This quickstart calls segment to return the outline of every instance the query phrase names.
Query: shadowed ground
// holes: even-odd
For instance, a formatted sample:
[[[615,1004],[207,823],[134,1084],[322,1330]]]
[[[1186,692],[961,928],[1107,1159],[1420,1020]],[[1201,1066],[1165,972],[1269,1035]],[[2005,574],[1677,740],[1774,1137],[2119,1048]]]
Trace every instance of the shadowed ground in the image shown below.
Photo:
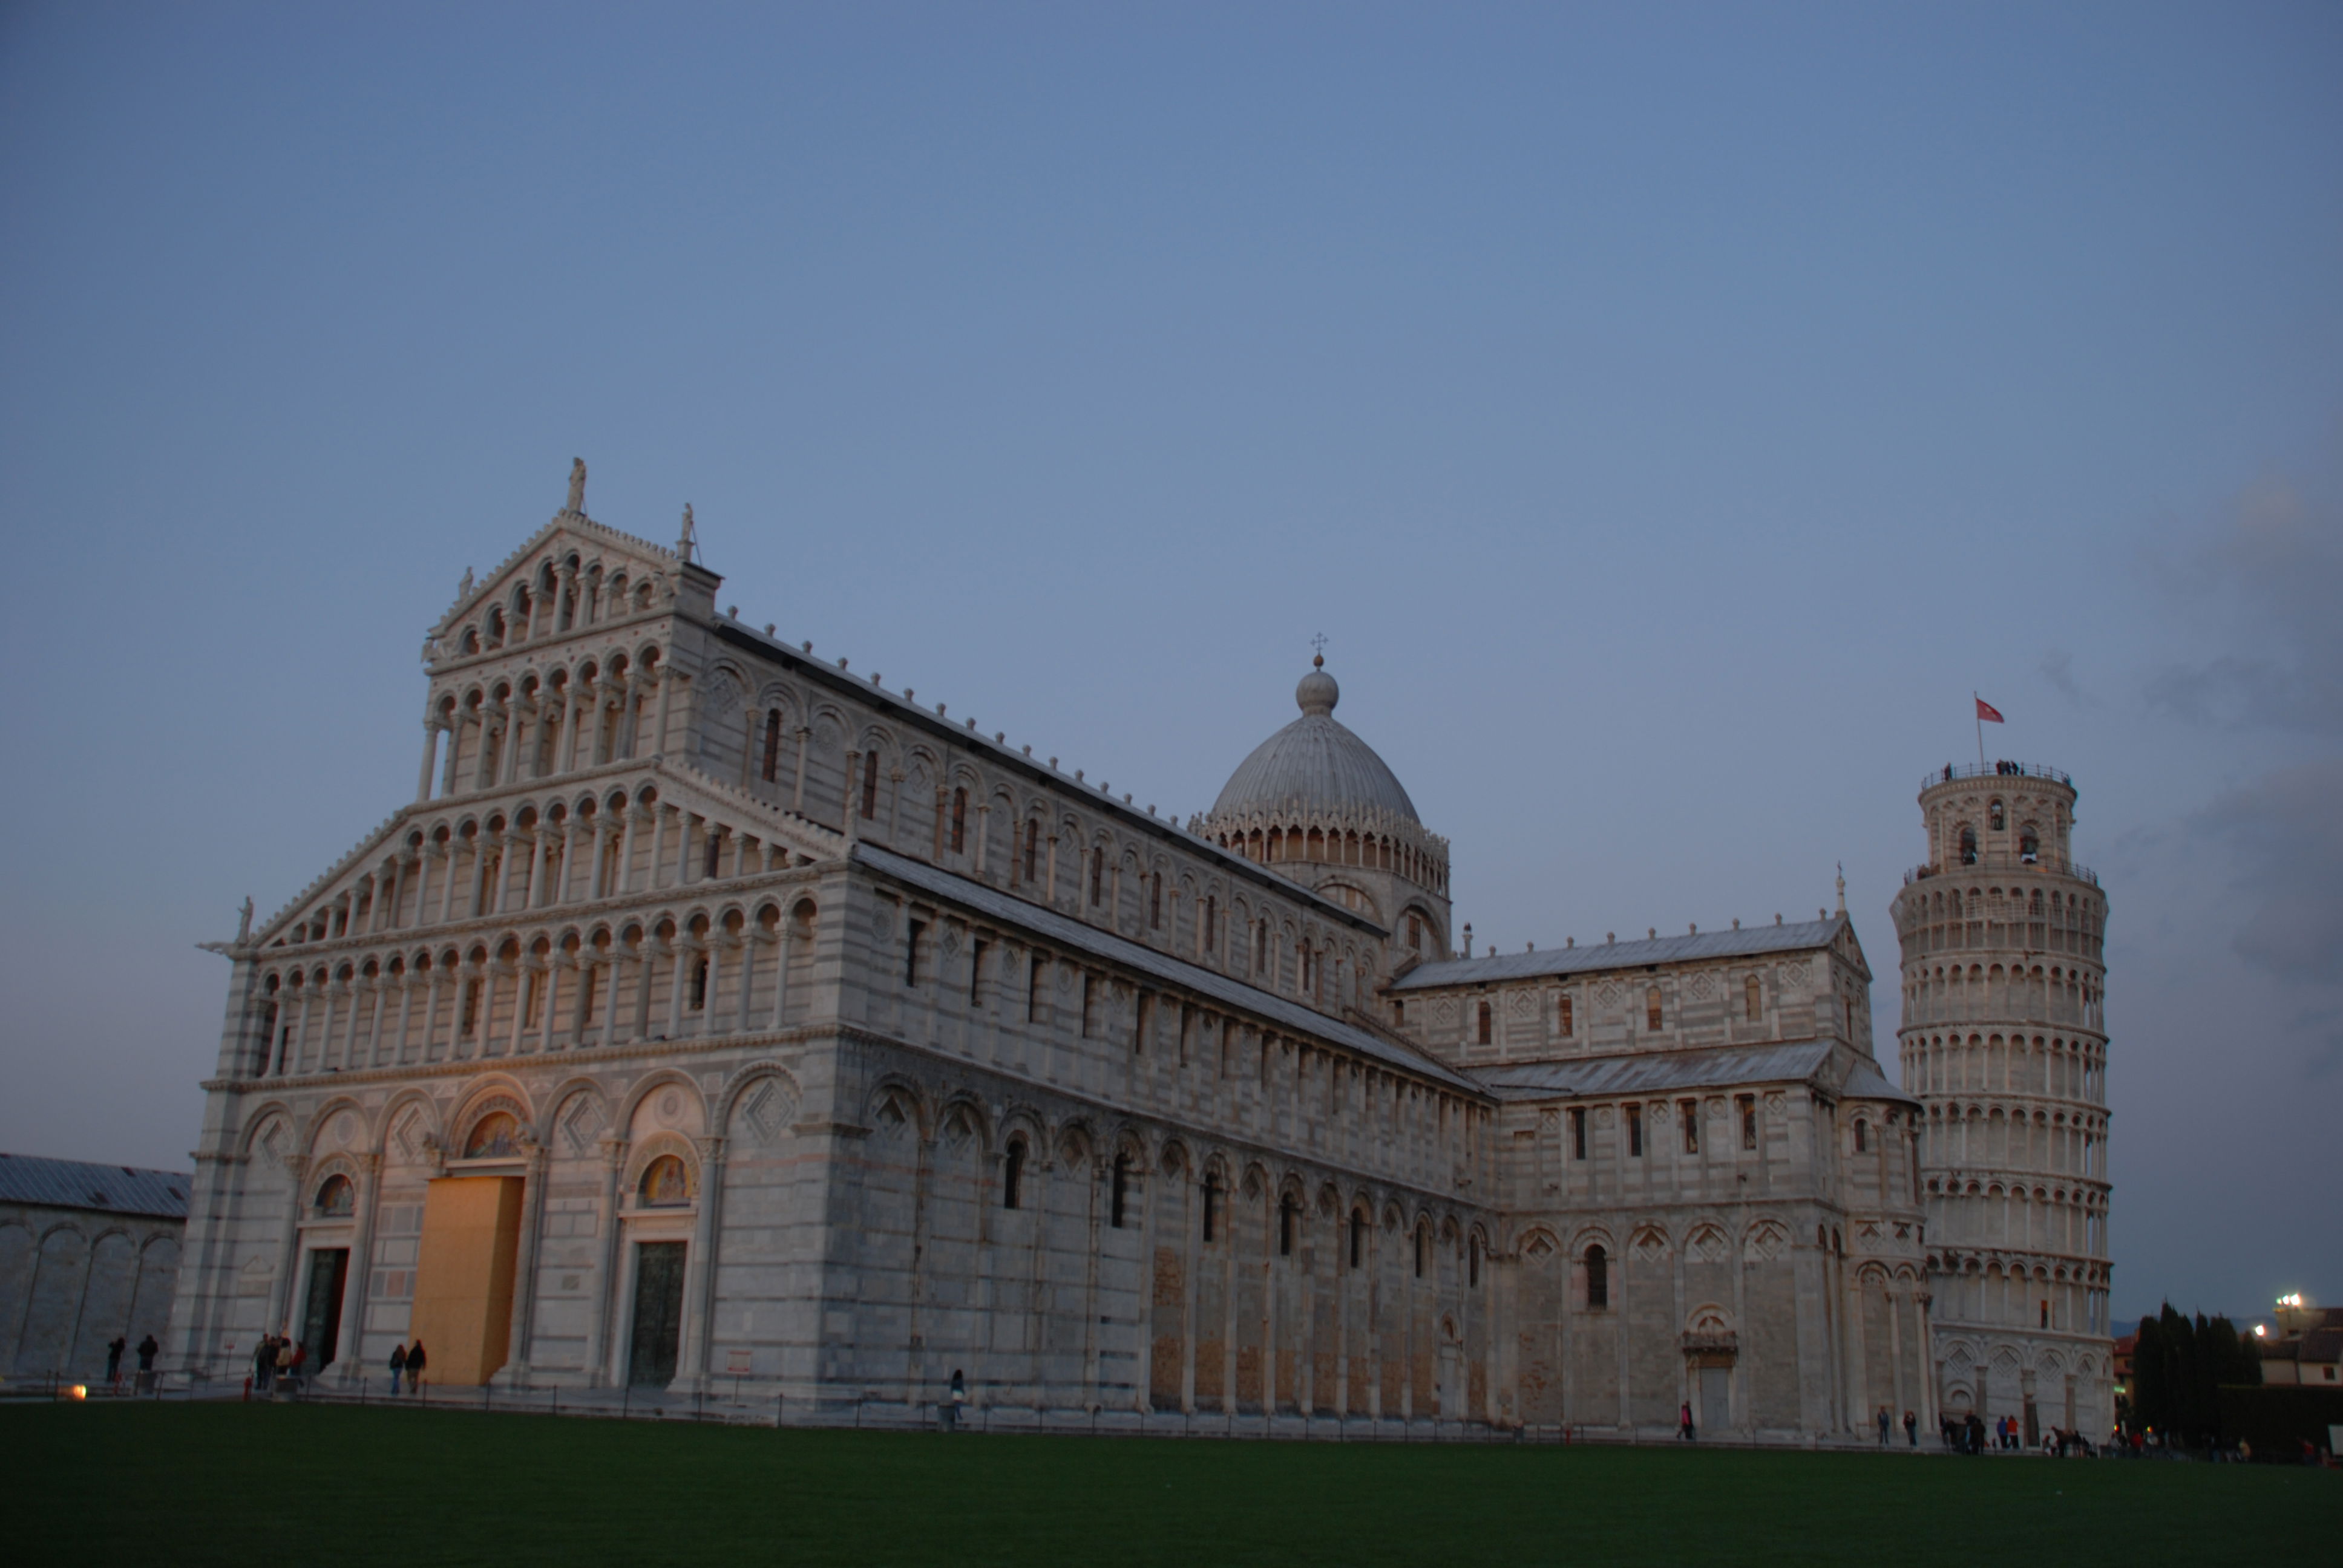
[[[1654,1449],[1325,1444],[786,1431],[372,1408],[126,1402],[0,1407],[0,1496],[7,1500],[9,1561],[286,1563],[1966,1563],[2009,1557],[2056,1563],[2329,1561],[2343,1532],[2343,1473],[2266,1466]]]

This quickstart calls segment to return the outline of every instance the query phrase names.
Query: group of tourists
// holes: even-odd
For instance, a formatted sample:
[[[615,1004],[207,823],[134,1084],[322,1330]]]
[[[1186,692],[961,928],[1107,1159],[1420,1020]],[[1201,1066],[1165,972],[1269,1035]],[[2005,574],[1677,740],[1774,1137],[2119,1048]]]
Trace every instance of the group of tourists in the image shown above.
[[[286,1398],[299,1393],[308,1373],[308,1350],[307,1344],[284,1335],[263,1335],[254,1352],[251,1389],[255,1393],[274,1393]]]
[[[153,1390],[155,1380],[155,1362],[161,1347],[151,1332],[144,1337],[136,1349],[136,1392],[145,1392]],[[110,1391],[116,1393],[121,1392],[122,1363],[128,1348],[126,1335],[115,1337],[107,1345],[106,1379]]]
[[[392,1382],[390,1391],[395,1397],[404,1392],[411,1392],[419,1390],[424,1381],[427,1360],[423,1342],[418,1338],[410,1344],[402,1342],[395,1347],[387,1362]],[[407,1387],[402,1391],[402,1377]]]
[[[1896,1424],[1888,1408],[1883,1405],[1876,1410],[1875,1420],[1879,1445],[1883,1447],[1890,1446],[1892,1441],[1891,1434]],[[1901,1425],[1910,1446],[1916,1447],[1917,1417],[1913,1411],[1907,1410],[1903,1414]]]

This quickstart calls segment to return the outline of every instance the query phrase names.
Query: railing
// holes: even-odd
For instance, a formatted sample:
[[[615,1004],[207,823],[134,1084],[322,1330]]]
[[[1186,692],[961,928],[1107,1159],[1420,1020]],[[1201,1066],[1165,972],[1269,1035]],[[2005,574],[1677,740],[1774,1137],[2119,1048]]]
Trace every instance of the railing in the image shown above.
[[[1001,1404],[954,1407],[945,1399],[915,1402],[869,1397],[806,1398],[743,1389],[719,1373],[698,1393],[670,1393],[663,1388],[444,1387],[431,1383],[394,1395],[372,1375],[344,1381],[330,1369],[317,1377],[261,1391],[243,1378],[173,1372],[136,1398],[391,1407],[439,1412],[830,1430],[949,1432],[978,1435],[1082,1435],[1332,1443],[1674,1446],[1679,1439],[1673,1424],[1634,1427],[1499,1422],[1446,1416],[1192,1412]],[[1839,1448],[1870,1451],[1874,1442],[1865,1432],[1760,1436],[1738,1428],[1697,1435],[1701,1444],[1737,1448]],[[11,1383],[5,1392],[15,1396],[59,1400],[75,1397],[61,1376]],[[111,1391],[90,1386],[88,1399],[116,1397]]]
[[[1956,780],[1991,777],[2011,777],[2046,779],[2073,788],[2070,776],[2064,771],[2044,765],[1999,760],[1991,763],[1947,765],[1924,778],[1923,789]]]
[[[1979,853],[1968,859],[1949,864],[1926,863],[1911,868],[1904,874],[1904,885],[1938,876],[1996,871],[2014,871],[2059,874],[2083,880],[2095,887],[2100,885],[2094,870],[2080,864],[2051,855],[2026,856],[2001,851]]]

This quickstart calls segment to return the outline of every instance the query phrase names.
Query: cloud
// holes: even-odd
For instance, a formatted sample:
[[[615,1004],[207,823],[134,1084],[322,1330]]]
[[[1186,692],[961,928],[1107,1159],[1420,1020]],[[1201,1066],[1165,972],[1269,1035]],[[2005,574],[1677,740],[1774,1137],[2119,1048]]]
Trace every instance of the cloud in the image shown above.
[[[2311,504],[2288,486],[2265,486],[2242,497],[2215,538],[2191,556],[2149,563],[2168,600],[2168,630],[2177,640],[2229,642],[2231,648],[2191,661],[2176,661],[2151,672],[2145,685],[2149,703],[2189,720],[2227,728],[2266,727],[2343,736],[2343,514],[2332,506]]]
[[[2233,948],[2247,963],[2283,980],[2331,983],[2343,975],[2343,759],[2327,759],[2281,769],[2218,799],[2197,815],[2196,825],[2211,841],[2226,847],[2232,857],[2233,886],[2250,900],[2253,910],[2233,939]]]
[[[2051,648],[2043,654],[2037,666],[2037,671],[2045,680],[2074,707],[2083,709],[2097,707],[2096,701],[2084,692],[2072,672],[2073,656],[2070,650]]]

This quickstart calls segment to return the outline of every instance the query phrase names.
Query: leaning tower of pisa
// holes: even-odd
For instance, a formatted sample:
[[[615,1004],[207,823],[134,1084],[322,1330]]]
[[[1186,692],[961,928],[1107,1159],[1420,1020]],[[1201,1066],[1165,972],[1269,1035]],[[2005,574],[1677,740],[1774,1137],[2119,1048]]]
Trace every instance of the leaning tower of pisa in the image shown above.
[[[1939,1406],[1950,1415],[2016,1416],[2029,1442],[2052,1425],[2102,1437],[2112,1425],[2103,941],[2107,900],[2094,875],[2071,858],[2077,791],[2066,775],[2040,766],[2004,762],[1945,769],[1927,779],[1919,797],[1927,835],[1927,860],[1908,872],[1892,910],[1901,946],[1903,1010],[1898,1036],[1904,1088],[1926,1105],[1922,1172]]]

